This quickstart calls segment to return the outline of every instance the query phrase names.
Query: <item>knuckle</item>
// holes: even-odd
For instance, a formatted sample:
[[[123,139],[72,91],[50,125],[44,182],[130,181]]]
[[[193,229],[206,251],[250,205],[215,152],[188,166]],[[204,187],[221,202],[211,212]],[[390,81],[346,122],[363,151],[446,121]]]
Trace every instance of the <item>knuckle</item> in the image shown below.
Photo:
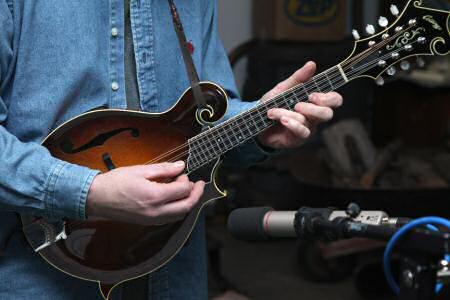
[[[332,119],[334,115],[334,111],[330,108],[327,108],[325,114],[326,119],[330,120],[331,119]]]
[[[152,200],[162,200],[164,195],[163,191],[159,188],[156,188],[156,187],[152,189],[149,196],[151,196],[149,197],[154,199]]]

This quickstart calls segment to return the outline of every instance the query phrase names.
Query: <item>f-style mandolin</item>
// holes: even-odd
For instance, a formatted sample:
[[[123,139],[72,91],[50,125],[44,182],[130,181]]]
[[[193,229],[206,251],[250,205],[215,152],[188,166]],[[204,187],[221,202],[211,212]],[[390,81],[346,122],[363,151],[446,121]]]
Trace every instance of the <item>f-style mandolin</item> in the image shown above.
[[[382,73],[393,74],[397,63],[424,55],[445,55],[450,51],[449,12],[424,7],[422,1],[410,0],[403,12],[397,14],[395,23],[369,38],[356,41],[352,54],[346,60],[305,82],[235,117],[217,125],[227,110],[227,94],[219,85],[209,82],[200,83],[207,106],[199,110],[195,103],[192,90],[188,89],[171,109],[163,113],[148,113],[109,109],[92,111],[81,115],[61,125],[46,138],[43,144],[56,158],[106,172],[118,167],[185,160],[186,172],[192,180],[202,179],[206,182],[205,193],[199,204],[180,222],[158,226],[140,226],[92,218],[85,221],[66,220],[54,223],[42,218],[22,214],[24,232],[32,247],[49,263],[63,272],[81,279],[98,282],[103,296],[107,299],[110,292],[116,285],[152,272],[164,265],[176,255],[188,238],[204,205],[210,201],[227,195],[216,185],[215,176],[222,155],[274,125],[267,115],[267,110],[278,107],[293,110],[297,102],[308,101],[309,94],[316,92],[331,92],[357,78],[370,77],[380,82]]]

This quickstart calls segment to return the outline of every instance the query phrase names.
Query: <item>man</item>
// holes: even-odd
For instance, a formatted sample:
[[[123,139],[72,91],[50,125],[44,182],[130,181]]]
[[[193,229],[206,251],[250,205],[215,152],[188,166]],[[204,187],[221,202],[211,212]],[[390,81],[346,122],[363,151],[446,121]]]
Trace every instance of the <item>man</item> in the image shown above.
[[[89,216],[103,217],[119,221],[147,224],[161,223],[181,219],[198,201],[203,191],[204,182],[190,182],[186,176],[179,176],[185,166],[181,163],[163,164],[122,168],[102,174],[95,170],[61,161],[51,156],[40,143],[56,126],[77,115],[99,107],[122,108],[133,107],[147,111],[164,111],[171,107],[189,84],[174,30],[167,1],[133,0],[129,3],[121,0],[100,1],[20,0],[0,0],[0,247],[0,299],[100,299],[96,284],[76,279],[59,272],[43,261],[26,243],[16,213],[29,213],[54,219],[69,218],[82,220]],[[255,104],[239,102],[231,70],[217,32],[217,1],[200,0],[196,1],[176,1],[188,39],[193,44],[193,57],[202,79],[219,83],[227,90],[231,98],[228,117],[250,108]],[[281,123],[231,155],[242,161],[255,162],[265,157],[261,147],[279,149],[299,146],[309,135],[317,123],[329,120],[333,113],[332,109],[341,105],[342,99],[337,93],[312,95],[311,103],[297,105],[295,113],[277,108],[269,112],[269,117]],[[205,299],[207,295],[203,224],[201,219],[189,242],[171,263],[152,274],[147,293],[154,299]],[[315,64],[308,63],[291,77],[278,85],[262,99],[265,100],[311,77],[315,71]],[[160,184],[151,180],[163,177],[169,179],[170,183]],[[116,289],[114,296],[120,298],[123,291]],[[129,15],[125,14],[125,7],[131,7]]]

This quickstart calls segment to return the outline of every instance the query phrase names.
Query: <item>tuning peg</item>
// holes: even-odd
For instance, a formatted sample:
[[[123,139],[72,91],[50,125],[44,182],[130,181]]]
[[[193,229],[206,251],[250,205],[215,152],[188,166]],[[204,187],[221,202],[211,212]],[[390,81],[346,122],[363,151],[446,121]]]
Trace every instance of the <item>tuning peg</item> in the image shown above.
[[[400,63],[400,67],[403,71],[407,71],[410,70],[411,66],[409,61],[405,60],[404,60]]]
[[[375,27],[373,25],[369,24],[368,24],[365,29],[367,33],[367,34],[372,35],[376,34],[375,33]]]
[[[383,86],[385,83],[385,81],[383,77],[381,76],[379,76],[376,80],[376,84],[379,86]]]
[[[387,73],[389,76],[393,76],[395,75],[397,71],[395,67],[390,67],[389,69],[388,67]]]
[[[420,68],[424,68],[426,64],[425,60],[421,57],[417,57],[416,62],[418,67]]]
[[[386,28],[389,24],[389,22],[387,18],[383,16],[380,16],[379,20],[378,21],[379,26],[383,28]]]
[[[356,29],[353,29],[352,32],[352,34],[354,38],[356,41],[360,40],[361,37],[359,33]]]
[[[378,62],[378,66],[383,67],[385,67],[387,63],[385,62],[387,61],[381,60]]]
[[[426,38],[424,37],[419,37],[417,40],[419,44],[425,44],[426,42]]]
[[[376,42],[371,40],[371,41],[368,42],[368,46],[371,47],[375,45],[376,43]]]
[[[393,15],[397,17],[399,16],[400,12],[397,6],[393,4],[390,7],[390,11],[392,14]]]
[[[392,53],[391,57],[394,59],[398,59],[400,55],[398,54],[400,53],[395,52],[393,53]]]
[[[408,44],[404,46],[405,50],[408,51],[408,52],[413,50],[413,46],[410,44]]]

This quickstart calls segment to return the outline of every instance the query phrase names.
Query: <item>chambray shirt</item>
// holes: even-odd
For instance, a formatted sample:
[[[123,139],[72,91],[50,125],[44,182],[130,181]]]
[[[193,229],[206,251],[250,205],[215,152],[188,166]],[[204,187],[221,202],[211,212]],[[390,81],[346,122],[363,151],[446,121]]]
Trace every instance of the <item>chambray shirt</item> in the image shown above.
[[[126,108],[124,68],[124,13],[123,0],[0,0],[0,252],[0,298],[19,299],[31,296],[46,300],[44,289],[65,292],[78,285],[64,282],[63,274],[52,270],[24,242],[16,213],[30,213],[56,219],[64,218],[84,219],[87,194],[94,177],[98,171],[65,162],[53,157],[40,143],[54,128],[78,114],[100,107]],[[169,109],[189,85],[187,76],[166,0],[132,0],[131,5],[131,18],[141,110],[152,112],[160,112]],[[230,67],[217,31],[216,0],[180,0],[176,2],[183,22],[188,40],[192,42],[194,49],[193,57],[201,79],[220,83],[231,95],[228,117],[254,106],[236,99],[238,95]],[[237,152],[237,156],[249,161],[259,160],[262,156],[253,142]],[[17,290],[21,282],[32,290]],[[58,299],[56,292],[48,298]],[[56,279],[60,284],[52,283]]]

